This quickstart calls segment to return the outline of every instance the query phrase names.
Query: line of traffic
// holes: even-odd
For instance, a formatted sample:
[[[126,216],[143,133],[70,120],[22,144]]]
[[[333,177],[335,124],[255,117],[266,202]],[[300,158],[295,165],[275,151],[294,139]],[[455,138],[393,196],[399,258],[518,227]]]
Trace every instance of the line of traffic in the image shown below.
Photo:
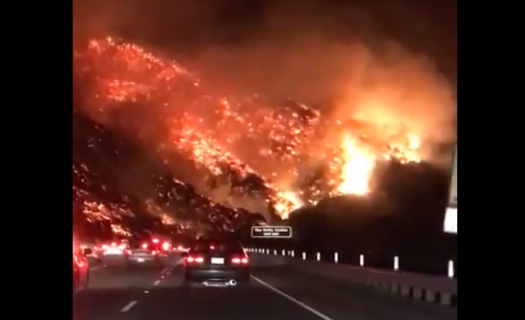
[[[187,320],[203,320],[227,318],[231,320],[244,320],[248,318],[255,320],[287,320],[291,318],[306,320],[337,320],[372,319],[391,320],[403,319],[412,320],[452,320],[458,318],[452,309],[436,309],[436,305],[423,304],[405,299],[400,299],[374,289],[314,273],[310,273],[289,263],[284,257],[257,254],[245,255],[245,250],[236,250],[237,246],[225,247],[221,243],[213,242],[181,254],[169,254],[161,259],[157,256],[152,260],[136,264],[110,265],[92,265],[89,286],[75,298],[79,302],[74,304],[74,313],[86,320],[96,320],[127,315],[139,319],[149,318],[160,320],[182,317]],[[241,280],[241,284],[231,283],[232,279]],[[204,286],[187,285],[196,283]]]

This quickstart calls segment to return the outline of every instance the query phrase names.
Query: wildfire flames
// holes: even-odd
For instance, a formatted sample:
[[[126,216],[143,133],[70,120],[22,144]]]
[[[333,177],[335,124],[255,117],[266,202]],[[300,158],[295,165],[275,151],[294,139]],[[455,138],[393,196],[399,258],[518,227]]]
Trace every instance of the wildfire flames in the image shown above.
[[[420,161],[420,136],[406,127],[392,123],[382,127],[375,125],[381,121],[361,117],[340,119],[324,115],[318,109],[297,103],[285,103],[278,105],[258,95],[239,97],[221,95],[208,88],[194,75],[177,63],[153,54],[134,44],[118,41],[112,38],[93,39],[85,49],[74,53],[77,71],[90,79],[90,92],[85,110],[94,120],[107,123],[113,121],[112,115],[127,109],[141,119],[138,125],[133,125],[132,121],[116,124],[122,129],[132,131],[151,145],[155,152],[167,165],[177,167],[170,159],[172,154],[183,154],[197,165],[198,169],[217,177],[230,177],[220,180],[232,188],[225,199],[219,199],[208,186],[195,186],[197,190],[215,201],[237,206],[232,198],[261,197],[235,183],[255,176],[263,183],[266,191],[262,197],[265,204],[285,219],[292,210],[308,203],[315,203],[324,197],[346,194],[365,195],[371,191],[371,177],[378,163],[395,159],[401,162]],[[320,166],[324,167],[322,183],[306,183],[310,173]],[[87,203],[86,210],[93,213],[98,207],[101,215],[109,216],[109,207]]]

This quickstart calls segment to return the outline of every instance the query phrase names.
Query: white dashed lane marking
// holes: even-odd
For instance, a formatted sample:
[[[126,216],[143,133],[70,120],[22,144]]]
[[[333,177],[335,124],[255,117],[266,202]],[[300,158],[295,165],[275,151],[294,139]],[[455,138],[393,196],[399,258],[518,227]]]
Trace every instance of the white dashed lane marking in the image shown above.
[[[262,280],[254,276],[251,276],[252,280],[253,279],[263,286],[293,303],[294,303],[299,306],[320,318],[320,319],[325,320],[333,320],[333,319],[317,310],[306,304],[298,300],[282,291]]]
[[[123,307],[120,311],[123,312],[127,312],[134,306],[139,302],[135,300],[128,303],[128,304]]]

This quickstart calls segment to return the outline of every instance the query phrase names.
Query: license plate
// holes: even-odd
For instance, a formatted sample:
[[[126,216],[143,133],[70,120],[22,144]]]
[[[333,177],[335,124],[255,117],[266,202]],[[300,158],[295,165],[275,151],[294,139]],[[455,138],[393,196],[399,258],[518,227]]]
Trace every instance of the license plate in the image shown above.
[[[211,258],[211,263],[214,264],[224,264],[224,258]]]
[[[138,257],[137,262],[144,262],[144,259],[143,258],[139,258]]]

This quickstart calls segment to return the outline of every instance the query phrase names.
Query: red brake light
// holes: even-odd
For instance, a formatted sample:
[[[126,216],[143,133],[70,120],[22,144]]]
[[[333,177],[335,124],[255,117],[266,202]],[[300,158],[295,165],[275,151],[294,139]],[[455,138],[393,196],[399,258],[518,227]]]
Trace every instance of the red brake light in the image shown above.
[[[121,244],[117,247],[121,250],[127,249],[126,248],[126,244]]]
[[[158,252],[154,250],[150,253],[152,253],[152,255],[156,255],[157,253]]]
[[[203,257],[199,257],[189,256],[186,258],[186,262],[189,263],[203,263],[204,261]]]
[[[154,243],[158,243],[159,241],[159,239],[155,238],[151,241]]]
[[[162,249],[166,251],[170,249],[170,244],[168,242],[164,242],[162,245]]]
[[[148,245],[147,243],[143,243],[142,246],[143,249],[145,249],[149,246]]]
[[[249,261],[248,258],[244,257],[236,257],[232,258],[231,262],[234,264],[248,264]]]

